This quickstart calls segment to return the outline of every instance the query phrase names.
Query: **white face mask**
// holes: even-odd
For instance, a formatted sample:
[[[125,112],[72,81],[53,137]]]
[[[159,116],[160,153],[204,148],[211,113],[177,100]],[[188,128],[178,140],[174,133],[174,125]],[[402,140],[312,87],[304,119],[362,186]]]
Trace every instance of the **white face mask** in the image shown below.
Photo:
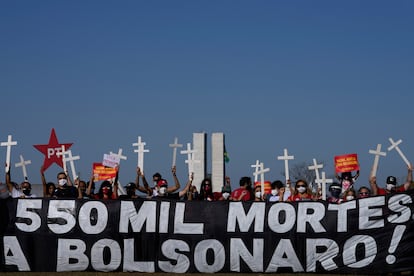
[[[306,187],[298,187],[297,189],[299,193],[304,193],[306,191]]]
[[[159,194],[162,195],[164,195],[166,192],[167,188],[165,187],[161,187],[159,190]]]
[[[227,200],[230,195],[228,192],[224,192],[226,193],[222,193],[223,198]]]
[[[347,195],[349,196],[346,196],[346,200],[349,200],[347,201],[352,200],[354,199],[354,196],[351,195]]]
[[[261,198],[261,192],[259,191],[255,193],[256,198]]]
[[[386,189],[390,191],[394,189],[395,189],[395,185],[391,184],[387,184],[386,187]]]
[[[272,191],[271,189],[271,194],[274,196],[278,194],[278,190],[277,189],[273,189]]]
[[[65,179],[59,179],[58,182],[59,186],[65,186],[63,185],[67,184],[67,180]]]

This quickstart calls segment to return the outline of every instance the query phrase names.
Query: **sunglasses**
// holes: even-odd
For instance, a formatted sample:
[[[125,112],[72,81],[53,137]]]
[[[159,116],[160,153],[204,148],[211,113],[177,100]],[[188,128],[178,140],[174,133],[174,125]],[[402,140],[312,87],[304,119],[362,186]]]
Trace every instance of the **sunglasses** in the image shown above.
[[[307,187],[304,185],[298,185],[295,187]]]

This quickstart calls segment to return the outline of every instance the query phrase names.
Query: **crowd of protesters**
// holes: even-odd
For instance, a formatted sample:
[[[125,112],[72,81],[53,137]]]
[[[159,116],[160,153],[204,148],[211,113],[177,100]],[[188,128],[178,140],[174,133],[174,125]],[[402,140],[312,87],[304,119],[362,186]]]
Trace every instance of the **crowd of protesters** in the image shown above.
[[[112,179],[103,181],[96,191],[93,173],[88,181],[79,179],[71,180],[67,172],[61,172],[57,174],[56,182],[47,182],[45,177],[43,168],[40,170],[43,188],[43,198],[68,198],[108,200],[113,199],[160,198],[183,200],[218,201],[266,201],[270,202],[316,200],[326,199],[330,203],[339,203],[360,198],[378,195],[385,195],[409,190],[413,186],[412,172],[413,168],[410,164],[405,184],[399,186],[395,176],[388,176],[383,187],[378,186],[376,177],[372,175],[369,179],[369,186],[362,186],[356,191],[354,185],[359,175],[359,170],[354,176],[350,171],[335,175],[338,181],[330,184],[328,190],[330,195],[322,195],[321,187],[315,189],[302,178],[293,183],[288,180],[284,183],[278,179],[271,183],[270,189],[265,191],[259,182],[254,183],[250,177],[244,176],[240,178],[238,187],[232,190],[229,176],[225,178],[221,191],[213,191],[213,186],[210,178],[203,179],[199,186],[193,184],[194,175],[190,175],[185,186],[180,190],[181,186],[175,165],[171,170],[174,185],[169,185],[167,180],[157,173],[152,176],[152,185],[149,184],[144,174],[138,166],[136,170],[136,178],[134,182],[129,182],[125,187],[125,193],[119,194],[118,179],[119,168],[116,169],[116,176]],[[26,180],[19,185],[11,180],[10,168],[5,177],[6,185],[0,183],[0,198],[10,197],[15,198],[31,198],[42,197],[31,193],[31,184]]]

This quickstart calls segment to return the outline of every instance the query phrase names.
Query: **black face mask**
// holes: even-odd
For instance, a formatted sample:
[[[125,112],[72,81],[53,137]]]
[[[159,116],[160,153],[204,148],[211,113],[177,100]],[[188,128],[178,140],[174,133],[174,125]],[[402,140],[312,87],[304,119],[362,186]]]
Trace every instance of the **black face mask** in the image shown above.
[[[331,191],[331,195],[336,198],[339,198],[339,196],[341,192],[341,190],[335,190],[337,189]]]
[[[23,188],[22,191],[25,195],[29,196],[31,193],[30,194],[31,190],[32,189]]]
[[[129,189],[127,191],[127,195],[130,196],[136,195],[135,194],[135,190]]]

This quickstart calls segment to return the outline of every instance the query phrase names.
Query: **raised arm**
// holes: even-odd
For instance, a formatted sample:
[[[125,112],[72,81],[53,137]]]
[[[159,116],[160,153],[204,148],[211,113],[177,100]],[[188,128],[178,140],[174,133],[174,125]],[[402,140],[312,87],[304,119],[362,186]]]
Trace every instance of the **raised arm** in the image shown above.
[[[369,181],[371,187],[372,193],[373,196],[378,195],[378,186],[376,182],[376,176],[370,176]]]
[[[141,167],[137,167],[136,171],[137,173],[136,177],[135,184],[137,188],[140,192],[148,194],[148,184],[143,173],[140,168]],[[140,177],[144,178],[143,179],[143,186],[140,185],[139,182]]]
[[[172,193],[176,191],[180,188],[180,184],[178,179],[176,175],[176,166],[173,166],[171,171],[172,171],[173,176],[174,180],[175,186],[168,187],[167,189],[167,193]]]
[[[92,171],[88,184],[88,186],[86,190],[86,195],[89,197],[91,194],[92,187],[94,180],[94,175]]]
[[[8,188],[9,192],[12,192],[14,186],[13,185],[11,181],[10,170],[11,172],[10,166],[9,169],[5,174],[5,178],[6,184]],[[5,163],[5,167],[7,167],[7,163]]]
[[[42,165],[40,169],[41,178],[43,189],[43,197],[46,197],[47,195],[47,183],[44,173],[44,166]]]
[[[411,163],[408,167],[408,172],[406,182],[404,183],[404,187],[405,191],[409,190],[412,182],[412,176],[413,166]]]
[[[193,178],[193,173],[192,173],[186,185],[183,190],[179,192],[179,196],[180,198],[184,196],[188,191],[191,186],[192,186]]]

